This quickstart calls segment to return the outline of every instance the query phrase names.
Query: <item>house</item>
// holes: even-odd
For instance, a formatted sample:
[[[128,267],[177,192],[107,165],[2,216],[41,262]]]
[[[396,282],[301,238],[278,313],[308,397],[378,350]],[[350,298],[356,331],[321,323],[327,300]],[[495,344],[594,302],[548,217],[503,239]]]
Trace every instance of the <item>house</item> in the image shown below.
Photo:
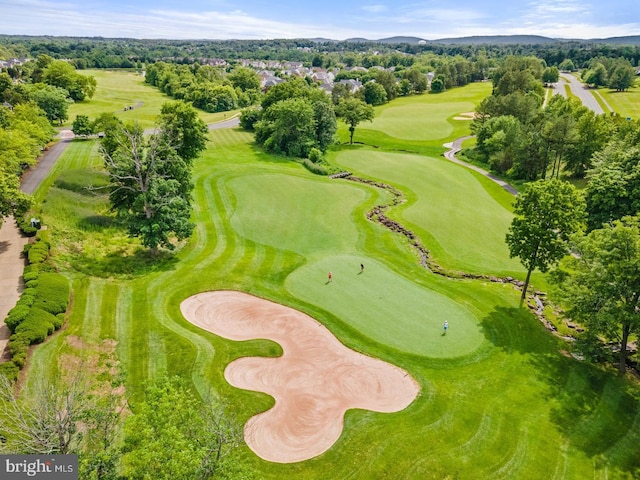
[[[363,85],[361,81],[356,79],[343,79],[336,83],[339,84],[343,84],[348,86],[352,94],[353,93],[354,93],[361,89]]]

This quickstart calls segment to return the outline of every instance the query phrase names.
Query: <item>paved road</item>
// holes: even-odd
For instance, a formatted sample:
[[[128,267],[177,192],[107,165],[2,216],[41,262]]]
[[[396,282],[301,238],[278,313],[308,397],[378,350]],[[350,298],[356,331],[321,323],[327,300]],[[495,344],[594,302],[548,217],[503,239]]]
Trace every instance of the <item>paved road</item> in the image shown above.
[[[604,111],[596,99],[594,95],[599,95],[599,93],[595,93],[574,76],[569,74],[561,74],[561,78],[569,84],[571,89],[571,92],[579,98],[585,106],[592,110],[597,114],[605,113]],[[611,112],[612,110],[607,103],[607,107]]]

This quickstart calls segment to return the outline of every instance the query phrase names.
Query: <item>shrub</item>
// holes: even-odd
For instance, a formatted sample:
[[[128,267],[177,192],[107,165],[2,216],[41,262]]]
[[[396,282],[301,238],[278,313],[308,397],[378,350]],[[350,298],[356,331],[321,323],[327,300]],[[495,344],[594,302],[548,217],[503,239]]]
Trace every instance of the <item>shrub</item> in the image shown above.
[[[9,341],[8,348],[9,352],[14,359],[18,356],[23,353],[26,355],[27,349],[29,345],[29,339],[23,334],[12,334]]]
[[[39,273],[36,269],[29,268],[32,266],[28,266],[24,268],[23,279],[27,284],[30,281],[38,279]]]
[[[68,280],[63,276],[57,273],[48,272],[40,275],[38,281],[38,285],[35,289],[35,299],[33,307],[42,309],[54,315],[65,312],[68,305],[70,292]]]
[[[317,164],[308,159],[303,159],[302,162],[303,166],[308,169],[312,173],[325,176],[328,175],[327,169],[321,164]]]
[[[9,379],[9,381],[14,382],[17,380],[20,368],[12,361],[0,363],[0,375],[3,375]]]
[[[54,327],[57,330],[63,326],[65,318],[65,314],[63,313],[59,313],[53,318],[55,318]]]
[[[47,259],[49,252],[50,246],[48,242],[44,241],[37,241],[29,248],[27,253],[29,262],[31,264],[42,263]]]
[[[262,111],[256,108],[250,108],[242,110],[240,118],[240,127],[245,130],[253,131],[255,123],[260,120],[262,115]]]
[[[315,164],[318,164],[323,162],[323,156],[322,151],[314,147],[315,148],[311,148],[309,155],[309,160]]]
[[[30,307],[25,305],[16,304],[14,308],[10,310],[5,322],[9,329],[14,333],[16,328],[26,317],[30,311]]]
[[[19,324],[16,330],[16,334],[22,337],[31,344],[40,343],[44,341],[48,335],[52,333],[55,329],[54,327],[55,317],[50,313],[35,307],[31,309],[31,310],[25,320]]]

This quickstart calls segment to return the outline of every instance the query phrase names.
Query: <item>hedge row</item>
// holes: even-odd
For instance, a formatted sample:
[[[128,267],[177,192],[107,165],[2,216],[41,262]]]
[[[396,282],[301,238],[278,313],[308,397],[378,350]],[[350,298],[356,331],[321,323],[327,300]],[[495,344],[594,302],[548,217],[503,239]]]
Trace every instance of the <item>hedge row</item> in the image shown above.
[[[12,360],[0,365],[0,374],[4,374],[12,378],[17,377],[19,371],[25,364],[29,345],[43,342],[46,337],[62,326],[69,301],[70,291],[68,280],[63,276],[54,272],[51,266],[46,263],[50,247],[47,241],[39,237],[36,242],[25,246],[25,250],[29,263],[25,268],[23,276],[26,287],[16,305],[9,313],[5,321],[12,334],[9,341],[8,348]]]

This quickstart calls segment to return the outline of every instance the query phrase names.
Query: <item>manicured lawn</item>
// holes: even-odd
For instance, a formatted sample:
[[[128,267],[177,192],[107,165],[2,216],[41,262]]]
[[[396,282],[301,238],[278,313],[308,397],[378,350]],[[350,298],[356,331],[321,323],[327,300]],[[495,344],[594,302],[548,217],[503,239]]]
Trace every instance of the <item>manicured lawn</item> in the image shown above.
[[[488,181],[471,171],[460,167],[444,159],[413,155],[372,151],[361,149],[341,151],[335,161],[347,169],[369,177],[383,178],[407,194],[408,203],[391,211],[390,215],[414,229],[433,253],[438,263],[448,268],[477,273],[489,273],[522,271],[518,259],[510,259],[504,238],[512,218],[510,211],[494,200],[487,190]],[[494,194],[502,197],[503,203],[512,201],[513,197],[505,191],[495,190]]]
[[[174,100],[162,93],[156,88],[144,83],[144,77],[137,72],[126,70],[80,70],[79,73],[94,76],[98,85],[94,96],[89,100],[73,104],[69,107],[69,120],[64,124],[69,128],[77,114],[87,115],[92,120],[102,113],[113,113],[123,121],[136,121],[144,128],[153,128],[162,103]],[[201,111],[200,116],[207,124],[223,120],[236,112],[216,113],[209,113]],[[133,110],[124,110],[124,107],[134,106]]]
[[[183,320],[179,303],[194,293],[225,288],[244,291],[299,309],[326,325],[346,346],[406,369],[420,384],[421,394],[406,410],[389,415],[355,409],[346,413],[344,432],[333,448],[312,460],[288,465],[264,462],[244,446],[236,459],[253,468],[260,479],[468,479],[509,478],[536,479],[632,478],[640,466],[637,449],[640,438],[640,391],[637,385],[559,353],[568,346],[548,333],[526,309],[518,309],[518,291],[508,284],[444,278],[427,272],[402,237],[366,220],[366,211],[389,200],[388,194],[372,186],[317,177],[289,159],[266,155],[251,143],[252,135],[235,129],[212,132],[208,150],[194,163],[194,236],[173,255],[150,259],[114,223],[107,221],[104,198],[77,187],[81,180],[98,181],[100,163],[90,142],[73,142],[52,174],[59,179],[47,194],[41,215],[54,238],[59,268],[72,280],[74,299],[67,328],[34,350],[29,371],[30,380],[56,372],[75,352],[71,335],[80,336],[88,351],[103,352],[112,343],[119,364],[113,366],[133,401],[140,397],[144,384],[164,372],[188,378],[202,395],[212,389],[244,421],[274,404],[268,395],[233,388],[222,377],[230,361],[243,356],[277,356],[282,350],[271,341],[233,342],[203,331]],[[522,270],[504,256],[503,230],[509,219],[509,200],[497,185],[437,157],[441,139],[414,143],[412,148],[433,152],[430,157],[389,152],[400,141],[390,135],[379,141],[383,148],[350,147],[332,152],[332,158],[362,174],[396,186],[404,192],[408,203],[387,213],[417,232],[437,259],[455,269],[487,272]],[[468,101],[465,96],[478,96],[481,84],[435,96],[439,103]],[[468,122],[459,122],[452,135],[468,129]],[[441,335],[444,318],[451,324],[447,336]],[[334,273],[333,283],[326,284],[328,270]]]
[[[640,82],[636,81],[636,86],[632,87],[624,92],[619,92],[604,88],[597,90],[604,98],[617,114],[625,118],[629,117],[635,120],[640,119]]]

